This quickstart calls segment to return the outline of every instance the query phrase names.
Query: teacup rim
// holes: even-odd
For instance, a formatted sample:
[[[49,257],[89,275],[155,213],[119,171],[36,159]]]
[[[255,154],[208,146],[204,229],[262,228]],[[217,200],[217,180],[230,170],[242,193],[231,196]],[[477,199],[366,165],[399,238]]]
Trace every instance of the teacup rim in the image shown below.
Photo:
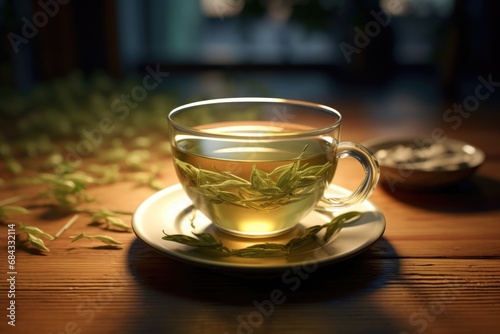
[[[322,104],[300,100],[283,98],[255,97],[232,97],[230,98],[224,98],[208,99],[187,103],[179,106],[171,110],[168,114],[167,118],[169,123],[177,129],[192,134],[201,134],[213,137],[232,137],[233,135],[208,132],[202,130],[187,126],[173,120],[172,115],[183,110],[190,108],[206,105],[224,103],[237,103],[241,102],[262,103],[276,103],[300,106],[307,107],[313,109],[318,109],[329,112],[338,116],[336,121],[325,126],[316,128],[311,130],[306,130],[298,132],[293,132],[273,133],[273,135],[268,137],[284,137],[311,136],[324,134],[336,128],[340,127],[343,119],[342,114],[337,110],[329,106]],[[246,136],[238,135],[236,137],[244,137]],[[262,136],[262,138],[266,138],[268,136]]]

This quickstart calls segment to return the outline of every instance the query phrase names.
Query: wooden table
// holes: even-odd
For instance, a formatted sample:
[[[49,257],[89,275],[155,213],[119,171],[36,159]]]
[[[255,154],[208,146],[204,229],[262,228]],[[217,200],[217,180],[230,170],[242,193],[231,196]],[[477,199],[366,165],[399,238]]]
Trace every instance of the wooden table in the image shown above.
[[[103,235],[103,230],[83,216],[57,240],[48,243],[51,253],[36,253],[23,246],[19,235],[16,245],[15,274],[9,274],[7,247],[8,228],[5,224],[0,226],[0,267],[1,333],[247,333],[498,333],[500,325],[500,151],[497,115],[478,112],[464,122],[460,129],[454,130],[447,124],[440,125],[450,137],[467,141],[483,149],[487,156],[486,162],[471,181],[451,190],[432,193],[392,193],[378,186],[370,200],[382,210],[387,222],[385,234],[368,252],[350,260],[320,268],[306,275],[302,273],[294,291],[279,276],[262,279],[239,277],[182,263],[159,254],[140,242],[133,233],[104,232],[125,243],[123,247],[114,249],[87,240],[71,243],[68,237],[82,231]],[[111,185],[93,188],[90,192],[101,200],[94,205],[127,211],[133,210],[155,191],[131,182],[119,182]],[[26,224],[39,226],[54,235],[72,216],[51,217],[46,208],[32,208],[30,215],[15,217]],[[344,108],[343,140],[363,141],[375,134],[348,108]],[[360,172],[354,163],[343,161],[336,177],[338,184],[351,189],[357,184]],[[282,289],[284,299],[265,315],[259,314],[255,304],[268,300],[275,289]],[[0,200],[20,194],[28,198],[31,193],[22,187],[4,187],[0,193]],[[177,183],[171,162],[165,157],[167,167],[162,173],[162,182],[167,186]],[[8,325],[9,302],[15,300],[15,327]],[[15,299],[8,296],[10,288],[15,288]],[[11,276],[15,277],[15,284],[9,285]],[[17,205],[30,205],[25,200]]]

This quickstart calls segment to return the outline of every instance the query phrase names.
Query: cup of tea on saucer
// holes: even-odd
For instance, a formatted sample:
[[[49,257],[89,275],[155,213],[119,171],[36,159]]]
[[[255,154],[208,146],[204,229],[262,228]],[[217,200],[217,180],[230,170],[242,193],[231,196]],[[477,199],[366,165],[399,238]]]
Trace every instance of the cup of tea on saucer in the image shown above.
[[[313,210],[333,211],[343,210],[361,203],[371,195],[379,179],[379,165],[374,155],[361,144],[340,141],[342,117],[338,111],[328,106],[302,101],[273,98],[224,98],[190,103],[174,109],[168,114],[168,130],[175,168],[180,184],[196,209],[202,213],[220,230],[239,237],[252,238],[264,238],[282,234],[292,229]],[[331,185],[339,160],[347,157],[355,158],[363,167],[365,175],[357,189],[345,196],[333,196],[324,192]]]

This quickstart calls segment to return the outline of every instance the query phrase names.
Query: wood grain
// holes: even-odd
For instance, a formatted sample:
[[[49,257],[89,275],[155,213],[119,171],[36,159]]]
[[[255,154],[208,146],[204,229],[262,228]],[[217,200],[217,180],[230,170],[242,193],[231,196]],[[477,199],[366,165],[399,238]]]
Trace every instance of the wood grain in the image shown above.
[[[182,263],[157,253],[141,243],[133,233],[111,233],[125,244],[120,248],[105,247],[88,240],[71,243],[68,237],[81,232],[102,233],[102,229],[94,224],[84,215],[57,240],[47,243],[52,251],[46,254],[35,253],[22,245],[22,235],[16,245],[16,327],[7,325],[8,289],[7,280],[7,225],[0,225],[0,299],[1,333],[271,333],[497,333],[500,326],[500,201],[500,149],[498,145],[490,145],[498,136],[487,123],[480,134],[474,125],[461,132],[459,138],[483,144],[489,158],[473,180],[450,190],[433,193],[393,193],[382,187],[376,189],[370,200],[385,214],[387,226],[384,236],[366,253],[350,260],[308,272],[300,270],[263,278],[219,272]],[[93,205],[131,212],[154,191],[129,182],[122,182],[92,189],[91,193],[101,200]],[[36,225],[54,235],[73,215],[55,216],[45,207],[34,207],[31,214],[21,219],[27,224]],[[361,171],[353,162],[343,161],[335,178],[339,185],[352,189],[357,185]],[[345,125],[350,140],[364,140],[370,134],[350,120]],[[20,194],[28,198],[37,190],[17,187],[0,189],[0,199]],[[176,183],[176,177],[169,160],[162,176],[162,182],[167,186]],[[280,303],[271,302],[271,294],[281,292]]]

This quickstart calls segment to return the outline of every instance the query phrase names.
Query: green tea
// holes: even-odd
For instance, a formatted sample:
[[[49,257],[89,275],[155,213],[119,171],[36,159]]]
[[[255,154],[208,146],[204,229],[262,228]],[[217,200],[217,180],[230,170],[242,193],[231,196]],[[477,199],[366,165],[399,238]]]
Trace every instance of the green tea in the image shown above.
[[[274,235],[285,231],[296,225],[299,220],[311,211],[322,196],[326,187],[332,179],[336,166],[336,159],[333,144],[324,138],[314,137],[289,140],[264,139],[262,135],[274,132],[279,136],[283,128],[255,125],[226,125],[210,129],[212,133],[236,134],[231,138],[199,137],[188,135],[178,135],[173,153],[177,173],[180,181],[196,208],[206,215],[218,227],[230,233],[258,237]],[[300,130],[298,127],[286,127],[286,131]],[[242,134],[253,137],[238,138]]]

